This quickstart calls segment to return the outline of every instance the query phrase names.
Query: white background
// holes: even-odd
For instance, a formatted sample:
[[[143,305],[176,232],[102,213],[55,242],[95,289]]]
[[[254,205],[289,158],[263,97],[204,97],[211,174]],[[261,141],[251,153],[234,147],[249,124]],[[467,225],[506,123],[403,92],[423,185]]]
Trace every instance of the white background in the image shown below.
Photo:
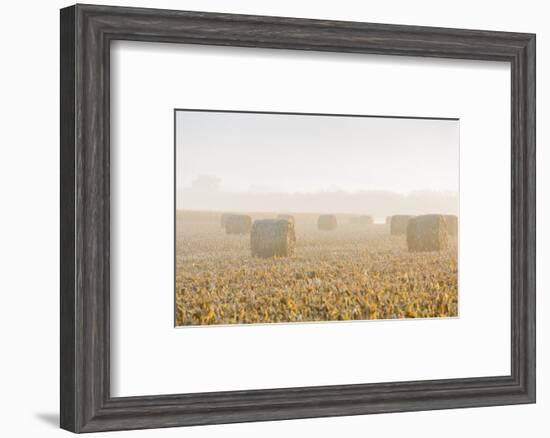
[[[4,4],[1,42],[4,56],[0,82],[2,103],[0,182],[2,198],[2,224],[0,235],[2,310],[0,321],[2,337],[1,386],[2,434],[8,436],[50,436],[63,434],[56,427],[58,412],[58,305],[59,268],[58,123],[58,9],[68,3],[49,1]],[[368,434],[439,437],[443,431],[447,437],[488,434],[495,436],[547,436],[549,428],[545,414],[549,409],[548,356],[550,347],[544,335],[550,330],[549,320],[541,317],[550,304],[544,293],[550,286],[550,277],[542,268],[549,256],[550,242],[544,223],[548,221],[548,203],[550,177],[541,170],[550,164],[547,149],[548,129],[543,122],[549,118],[548,106],[550,94],[545,78],[550,76],[547,40],[550,36],[548,13],[544,8],[544,2],[463,1],[459,3],[391,1],[370,4],[352,1],[312,2],[285,0],[259,2],[249,1],[139,1],[127,2],[120,0],[118,4],[349,20],[534,32],[538,33],[537,44],[538,194],[538,405],[307,420],[133,432],[133,436],[226,436],[337,435],[362,436]],[[115,4],[106,0],[101,3]]]
[[[510,375],[510,68],[508,63],[279,51],[264,49],[200,47],[117,41],[112,47],[111,190],[111,321],[112,395],[124,396],[414,380]],[[374,322],[201,327],[173,328],[173,184],[174,180],[173,107],[355,114],[455,117],[460,118],[460,221],[459,294],[460,318]],[[487,165],[494,163],[487,179]],[[481,241],[487,250],[479,251]]]

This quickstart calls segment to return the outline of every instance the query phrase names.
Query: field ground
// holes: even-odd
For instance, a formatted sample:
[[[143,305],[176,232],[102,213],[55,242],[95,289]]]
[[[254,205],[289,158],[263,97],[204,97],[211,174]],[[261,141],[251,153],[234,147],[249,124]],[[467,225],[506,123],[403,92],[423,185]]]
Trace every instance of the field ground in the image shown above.
[[[440,252],[408,253],[405,236],[390,236],[388,225],[351,225],[348,217],[338,216],[338,228],[334,231],[319,231],[316,227],[316,214],[296,214],[296,248],[294,256],[287,258],[263,259],[250,257],[250,235],[226,235],[220,224],[220,213],[178,211],[176,217],[176,325],[190,325],[384,319],[458,316],[457,244],[454,239],[448,250]],[[274,214],[252,214],[253,219],[274,217]]]

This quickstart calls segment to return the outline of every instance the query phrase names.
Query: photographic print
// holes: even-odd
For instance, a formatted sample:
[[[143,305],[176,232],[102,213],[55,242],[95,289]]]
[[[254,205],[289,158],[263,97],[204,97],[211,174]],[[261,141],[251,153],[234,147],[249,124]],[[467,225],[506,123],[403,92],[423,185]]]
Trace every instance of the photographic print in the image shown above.
[[[459,154],[459,119],[440,118],[250,112],[176,109],[175,117],[175,322],[177,326],[229,324],[318,322],[458,317]]]

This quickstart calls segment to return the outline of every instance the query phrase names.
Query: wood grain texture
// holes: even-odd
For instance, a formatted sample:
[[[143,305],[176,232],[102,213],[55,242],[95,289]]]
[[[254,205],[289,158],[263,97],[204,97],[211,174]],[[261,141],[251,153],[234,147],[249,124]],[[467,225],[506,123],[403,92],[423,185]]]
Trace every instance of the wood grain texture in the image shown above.
[[[60,226],[60,299],[60,340],[61,344],[60,355],[60,384],[61,388],[60,401],[60,423],[73,431],[76,426],[74,422],[76,401],[74,392],[75,386],[75,316],[74,308],[75,302],[74,285],[75,273],[74,269],[75,243],[74,227],[75,209],[75,129],[74,125],[75,115],[75,69],[74,8],[61,10],[60,50],[60,111]]]
[[[61,10],[61,426],[75,432],[85,432],[345,415],[529,403],[535,400],[535,36],[531,34],[283,18],[81,5]],[[506,61],[511,63],[512,103],[511,130],[512,142],[512,268],[511,375],[477,378],[259,390],[112,398],[109,389],[109,231],[109,68],[111,40],[127,40],[357,53]]]

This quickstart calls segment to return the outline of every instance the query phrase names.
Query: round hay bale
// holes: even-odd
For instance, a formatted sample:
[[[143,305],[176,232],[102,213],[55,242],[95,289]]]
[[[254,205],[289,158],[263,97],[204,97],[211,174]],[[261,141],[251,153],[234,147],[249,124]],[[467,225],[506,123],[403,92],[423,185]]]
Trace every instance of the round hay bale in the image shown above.
[[[410,215],[391,215],[390,230],[390,234],[395,235],[405,235],[407,232],[407,225],[410,219],[414,217]]]
[[[320,215],[318,218],[317,225],[319,230],[327,231],[331,231],[337,228],[337,221],[336,216],[332,215]]]
[[[443,215],[430,214],[432,215],[424,215],[415,217],[408,220],[407,229],[407,244],[409,252],[432,251],[439,251],[448,247],[448,238],[447,223]]]
[[[221,228],[225,228],[226,222],[228,217],[229,217],[235,214],[233,213],[223,213],[222,215],[221,213],[220,222]]]
[[[294,216],[287,214],[279,214],[277,217],[277,219],[287,220],[290,222],[295,223],[295,219]]]
[[[247,215],[232,214],[227,217],[225,221],[225,229],[227,234],[249,234],[251,229],[252,223],[251,217]]]
[[[294,252],[295,244],[296,240],[295,236],[294,223],[285,219],[264,219],[262,220],[255,220],[253,224],[250,237],[251,249],[251,253],[253,257],[286,257],[291,256]]]
[[[444,217],[447,223],[448,230],[448,234],[453,237],[456,237],[458,234],[458,217],[455,215],[445,215]]]

